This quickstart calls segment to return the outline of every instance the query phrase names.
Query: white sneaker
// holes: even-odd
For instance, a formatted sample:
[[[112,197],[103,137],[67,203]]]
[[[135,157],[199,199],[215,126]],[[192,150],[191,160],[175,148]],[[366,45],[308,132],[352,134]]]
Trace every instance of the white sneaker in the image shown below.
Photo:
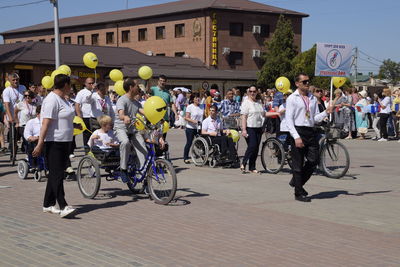
[[[380,138],[378,141],[378,142],[387,141],[388,141],[388,140],[384,138]]]
[[[69,174],[74,172],[73,168],[72,167],[68,167],[65,172]]]
[[[55,206],[51,206],[49,207],[43,207],[43,212],[48,213],[56,214],[60,214],[61,210],[59,209]]]
[[[70,154],[69,157],[71,159],[75,158],[75,155],[74,154]]]
[[[60,216],[62,218],[66,217],[76,211],[76,209],[71,207],[72,206],[66,206],[62,211],[61,209]]]

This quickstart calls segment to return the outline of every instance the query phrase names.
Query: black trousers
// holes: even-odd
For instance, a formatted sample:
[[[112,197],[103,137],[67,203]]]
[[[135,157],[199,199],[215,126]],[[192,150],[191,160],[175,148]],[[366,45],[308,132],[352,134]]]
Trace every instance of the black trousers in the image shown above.
[[[263,128],[256,128],[248,127],[246,128],[248,135],[249,136],[245,139],[248,145],[244,156],[242,161],[242,165],[246,166],[248,161],[249,165],[249,170],[252,171],[256,169],[256,162],[258,154],[260,144],[262,136]]]
[[[69,156],[70,142],[45,142],[45,155],[47,162],[49,171],[47,184],[44,199],[43,207],[47,207],[54,206],[57,202],[61,210],[65,208],[64,207],[68,205],[65,199],[64,186],[63,188],[64,170],[66,169],[66,165]]]
[[[186,140],[186,144],[184,148],[184,153],[183,157],[185,161],[186,160],[189,159],[189,155],[191,144],[192,146],[193,140],[194,138],[197,133],[197,129],[186,128],[185,130]]]
[[[227,158],[229,161],[234,162],[236,159],[236,152],[235,145],[232,139],[227,136],[211,136],[212,143],[217,144],[218,144],[221,150],[221,155]]]
[[[386,139],[388,138],[387,123],[388,119],[391,114],[381,113],[379,113],[379,121],[380,127],[381,137]]]
[[[319,162],[319,146],[317,138],[317,132],[311,127],[295,127],[303,142],[304,146],[303,148],[298,148],[295,146],[295,142],[293,138],[291,138],[292,142],[291,146],[292,168],[293,174],[293,178],[295,189],[295,194],[298,195],[302,194],[304,191],[303,187],[310,178],[315,169]]]

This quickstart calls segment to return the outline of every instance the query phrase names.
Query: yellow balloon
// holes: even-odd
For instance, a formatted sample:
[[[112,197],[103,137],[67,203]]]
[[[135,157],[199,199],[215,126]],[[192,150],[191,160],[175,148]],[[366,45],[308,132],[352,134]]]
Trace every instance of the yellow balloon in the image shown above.
[[[54,79],[56,75],[61,74],[66,74],[61,72],[63,71],[58,70],[54,70],[51,75],[51,79],[52,79],[54,85]]]
[[[50,77],[52,76],[44,76],[41,81],[41,83],[45,89],[49,89],[53,87],[54,83],[54,80]]]
[[[151,68],[147,66],[143,66],[139,68],[138,73],[139,77],[144,80],[147,80],[151,78],[153,74],[153,72]]]
[[[58,70],[59,70],[64,74],[68,75],[69,77],[71,74],[71,68],[67,65],[63,65],[59,66]]]
[[[333,85],[337,88],[338,88],[344,85],[347,80],[347,78],[345,77],[334,77],[332,78],[333,80]]]
[[[145,128],[145,124],[144,126],[145,120],[145,119],[141,114],[137,113],[136,116],[135,126],[137,130],[144,130]]]
[[[123,82],[124,81],[120,80],[116,82],[115,81],[114,88],[115,92],[120,96],[124,95],[126,92],[123,87]]]
[[[162,130],[163,134],[168,132],[170,128],[170,126],[168,122],[166,121],[164,121],[163,125],[163,129]]]
[[[289,87],[291,86],[290,82],[288,78],[282,76],[277,79],[275,83],[275,86],[277,90],[283,93],[284,92],[291,88]]]
[[[6,81],[5,84],[6,89],[7,87],[11,86],[11,85],[10,81]]]
[[[228,136],[229,137],[233,139],[233,143],[234,141],[235,143],[239,141],[240,137],[239,133],[235,130],[231,129],[229,130],[230,132]]]
[[[89,68],[94,69],[96,68],[98,64],[98,60],[97,56],[93,53],[92,52],[88,52],[84,54],[83,59],[84,64]]]
[[[147,119],[153,124],[155,124],[161,120],[164,116],[167,110],[167,107],[165,102],[161,97],[155,96],[151,96],[153,97],[148,98],[145,103],[144,106],[144,112]]]
[[[120,70],[116,69],[114,69],[110,71],[109,75],[111,80],[115,82],[120,81],[118,80],[123,80],[123,74]]]
[[[77,116],[75,116],[73,120],[74,125],[75,124],[78,124],[82,126],[82,129],[80,129],[74,128],[73,136],[78,135],[82,133],[86,130],[87,130],[87,128],[82,118],[81,118]]]

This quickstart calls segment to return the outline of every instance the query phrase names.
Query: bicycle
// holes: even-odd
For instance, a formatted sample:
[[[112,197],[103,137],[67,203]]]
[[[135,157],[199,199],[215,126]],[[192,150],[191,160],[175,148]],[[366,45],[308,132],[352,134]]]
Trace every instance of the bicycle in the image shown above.
[[[324,136],[319,141],[319,145],[320,161],[319,168],[325,176],[332,178],[342,178],[347,172],[350,165],[350,156],[345,146],[339,141],[341,129],[328,124],[318,127],[324,130]],[[290,157],[291,146],[288,142],[287,138],[282,136],[278,137],[269,137],[263,142],[261,154],[261,159],[264,169],[269,173],[275,174],[281,171],[286,163],[291,169],[291,155]]]
[[[177,188],[177,179],[175,170],[171,163],[165,159],[156,157],[155,150],[153,143],[147,143],[146,145],[148,152],[143,166],[137,167],[135,163],[134,156],[130,155],[128,161],[127,175],[129,180],[127,183],[128,188],[134,193],[143,192],[148,193],[155,203],[165,205],[174,199]],[[101,176],[100,169],[105,169],[108,174],[106,180],[110,181],[117,180],[121,180],[121,172],[119,166],[120,156],[108,152],[96,155],[92,153],[83,157],[78,164],[77,175],[78,186],[80,191],[84,197],[92,199],[97,195],[100,188],[101,180]],[[135,189],[136,185],[143,182],[143,186],[141,192]],[[129,138],[132,146],[133,148],[132,138]]]

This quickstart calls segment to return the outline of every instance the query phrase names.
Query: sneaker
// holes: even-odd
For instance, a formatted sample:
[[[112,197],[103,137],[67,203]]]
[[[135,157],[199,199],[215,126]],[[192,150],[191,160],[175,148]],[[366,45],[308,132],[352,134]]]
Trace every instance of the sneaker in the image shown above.
[[[68,206],[64,207],[64,209],[60,211],[60,217],[63,218],[67,217],[67,216],[72,214],[72,213],[76,211],[76,209],[71,207],[72,206]]]
[[[69,157],[71,159],[75,158],[75,155],[74,154],[70,154]]]
[[[388,141],[388,140],[384,138],[381,138],[377,141],[379,142]]]
[[[374,137],[370,139],[375,141],[379,139],[376,135],[375,137]]]
[[[61,210],[59,209],[55,206],[51,206],[49,207],[43,207],[43,212],[48,213],[56,214],[60,214]]]

